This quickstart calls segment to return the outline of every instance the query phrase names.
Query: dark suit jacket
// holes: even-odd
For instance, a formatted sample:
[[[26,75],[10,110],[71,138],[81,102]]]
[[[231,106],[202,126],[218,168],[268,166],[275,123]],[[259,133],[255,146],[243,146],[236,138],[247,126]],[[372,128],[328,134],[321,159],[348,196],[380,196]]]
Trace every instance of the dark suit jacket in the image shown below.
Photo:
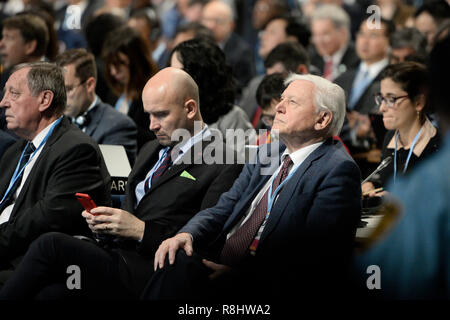
[[[237,81],[237,87],[239,92],[245,87],[255,74],[254,62],[253,59],[253,54],[252,50],[246,42],[236,34],[232,33],[228,40],[226,42],[223,49],[226,59],[227,63],[231,66],[233,75]]]
[[[89,121],[86,127],[85,133],[90,136],[99,144],[121,145],[124,146],[131,164],[133,164],[137,153],[137,132],[135,123],[127,116],[119,112],[109,105],[100,101],[88,114]]]
[[[358,67],[360,60],[355,51],[354,43],[349,43],[346,51],[345,51],[339,64],[339,70],[343,69],[340,74],[348,70],[353,69]],[[322,76],[324,72],[325,64],[323,58],[317,52],[313,46],[311,46],[310,55],[310,64],[313,65],[319,69]]]
[[[202,154],[195,154],[191,164],[175,164],[153,185],[135,208],[136,202],[135,190],[138,183],[142,181],[157,161],[162,147],[157,140],[147,143],[143,148],[129,177],[123,209],[131,212],[146,223],[144,238],[140,248],[140,252],[152,256],[162,241],[173,235],[193,216],[202,209],[214,206],[217,202],[221,194],[230,188],[242,169],[242,165],[235,164],[231,165],[223,164],[206,164],[201,160]],[[195,177],[196,181],[180,176],[184,171]],[[210,142],[204,141],[202,147],[203,151]],[[186,154],[183,159],[190,159],[190,155]],[[226,152],[235,153],[231,149]],[[195,146],[189,150],[195,151]]]
[[[4,114],[4,109],[0,109],[0,159],[5,151],[7,150],[10,145],[14,143],[17,139],[17,137],[10,132],[8,131],[7,126],[6,120]]]
[[[158,160],[162,146],[156,140],[150,142],[143,147],[129,176],[123,209],[133,214],[145,222],[144,236],[141,243],[134,241],[121,241],[119,251],[126,264],[119,267],[124,278],[123,282],[129,284],[134,292],[140,292],[144,286],[151,273],[154,254],[162,241],[173,236],[191,218],[200,210],[214,206],[217,202],[220,196],[230,188],[242,169],[242,165],[235,164],[231,165],[223,164],[207,164],[201,161],[202,154],[193,154],[194,160],[189,162],[192,164],[175,164],[156,182],[142,199],[136,208],[136,201],[135,190],[138,183],[145,179],[147,174]],[[185,170],[197,180],[194,180],[180,176]],[[204,141],[200,150],[204,150],[211,143]],[[191,159],[190,155],[186,154],[182,159]],[[190,150],[197,152],[194,145]],[[226,151],[234,153],[231,149]],[[223,143],[219,143],[222,149]]]
[[[9,147],[12,144],[16,141],[14,138],[4,131],[0,129],[0,159],[1,159],[3,154]]]
[[[337,265],[342,268],[350,256],[357,223],[359,219],[361,194],[359,169],[349,155],[328,139],[303,162],[281,191],[273,207],[262,235],[254,258],[247,264],[241,265],[244,269],[253,266],[258,266],[251,272],[263,271],[264,293],[276,295],[277,287],[284,287],[299,282],[295,280],[310,278],[317,282],[317,277],[311,277],[311,273],[316,274],[327,265],[331,273],[335,275],[333,266]],[[214,260],[222,249],[226,236],[247,212],[252,201],[271,176],[261,174],[261,170],[268,165],[261,165],[268,162],[263,153],[264,147],[260,147],[257,164],[247,164],[231,189],[221,197],[216,206],[198,213],[179,232],[187,232],[193,235],[195,250],[206,250]],[[270,156],[279,161],[282,150],[277,154]],[[269,171],[274,172],[276,167]],[[323,281],[327,278],[325,273]],[[272,287],[273,291],[266,287]]]
[[[363,114],[375,113],[378,109],[375,102],[374,95],[380,91],[380,72],[376,78],[368,86],[355,105],[354,110],[359,112]],[[347,106],[348,104],[350,95],[354,80],[358,71],[358,67],[347,71],[340,76],[335,80],[335,83],[341,86],[344,90],[346,94],[347,102]]]
[[[69,234],[80,234],[89,235],[90,231],[81,215],[83,209],[74,196],[77,192],[88,193],[98,205],[110,205],[110,177],[97,144],[64,117],[61,124],[57,126],[43,148],[28,177],[17,199],[9,221],[0,225],[0,265],[21,255],[25,252],[32,241],[42,234],[51,231],[58,231]],[[26,142],[23,138],[9,148],[0,161],[2,172],[0,179],[0,194],[4,195]]]

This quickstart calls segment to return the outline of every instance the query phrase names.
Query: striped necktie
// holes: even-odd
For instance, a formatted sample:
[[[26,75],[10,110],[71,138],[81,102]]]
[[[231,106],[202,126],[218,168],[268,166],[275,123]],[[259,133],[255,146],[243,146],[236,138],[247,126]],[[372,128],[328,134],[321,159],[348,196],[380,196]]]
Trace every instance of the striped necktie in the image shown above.
[[[149,184],[149,179],[151,179],[151,185],[153,186],[156,182],[167,170],[170,166],[172,164],[171,153],[171,149],[172,148],[168,149],[162,161],[159,166],[150,177],[146,179],[144,186],[144,189],[146,193],[150,189]]]
[[[267,209],[268,195],[270,188],[268,188],[263,197],[259,202],[254,211],[244,224],[237,229],[226,241],[221,253],[220,258],[221,263],[231,266],[239,263],[246,254],[248,249],[264,220],[267,213]],[[284,159],[283,164],[277,176],[273,182],[272,192],[274,192],[281,183],[288,175],[288,170],[292,163],[293,163],[288,154]]]

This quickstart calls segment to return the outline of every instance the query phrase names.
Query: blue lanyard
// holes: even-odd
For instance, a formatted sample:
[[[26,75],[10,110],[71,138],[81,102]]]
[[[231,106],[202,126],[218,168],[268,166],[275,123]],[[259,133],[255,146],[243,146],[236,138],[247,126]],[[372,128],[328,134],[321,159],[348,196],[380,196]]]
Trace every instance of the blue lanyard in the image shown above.
[[[13,175],[11,179],[10,183],[0,203],[4,203],[3,202],[7,197],[11,189],[18,179],[20,178],[26,167],[32,160],[34,156],[42,147],[48,139],[52,133],[55,127],[61,122],[62,118],[58,118],[60,119],[56,120],[45,137],[41,142],[38,147],[31,155],[29,159],[19,172],[19,166],[22,160],[25,153],[26,147],[23,151],[20,158]],[[27,143],[31,143],[33,142],[29,142]]]
[[[159,159],[155,166],[153,168],[150,177],[148,179],[149,189],[151,186],[151,184],[152,178],[156,170],[158,169],[166,155],[170,148],[171,147],[166,147],[162,155]],[[144,182],[145,184],[145,181]]]
[[[290,173],[275,190],[272,195],[272,193],[274,180],[277,176],[273,176],[271,179],[267,203],[267,213],[265,217],[266,221],[269,216],[271,211],[274,204],[274,200],[275,200],[278,194],[286,183],[290,180],[300,166],[298,166],[293,170],[292,169]]]
[[[415,146],[419,138],[423,127],[422,127],[416,135],[411,145],[404,168],[403,169],[403,173],[407,172],[406,171]],[[399,133],[397,132],[395,141],[394,160],[394,184],[395,184],[397,173],[397,142],[399,137]]]

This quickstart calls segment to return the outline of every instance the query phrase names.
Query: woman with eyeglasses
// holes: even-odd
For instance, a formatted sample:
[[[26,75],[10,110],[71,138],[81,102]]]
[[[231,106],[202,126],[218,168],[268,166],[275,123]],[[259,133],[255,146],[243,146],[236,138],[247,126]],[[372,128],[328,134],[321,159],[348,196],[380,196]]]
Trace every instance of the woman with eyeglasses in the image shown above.
[[[384,127],[389,130],[386,134],[383,145],[381,160],[390,159],[387,166],[362,185],[363,195],[376,196],[382,196],[384,191],[377,192],[380,188],[385,186],[389,178],[393,178],[394,183],[399,176],[408,172],[419,162],[439,149],[439,136],[436,129],[426,115],[427,111],[427,93],[429,88],[427,71],[424,65],[414,62],[404,62],[389,66],[381,73],[381,92],[375,96],[375,100],[383,117]]]

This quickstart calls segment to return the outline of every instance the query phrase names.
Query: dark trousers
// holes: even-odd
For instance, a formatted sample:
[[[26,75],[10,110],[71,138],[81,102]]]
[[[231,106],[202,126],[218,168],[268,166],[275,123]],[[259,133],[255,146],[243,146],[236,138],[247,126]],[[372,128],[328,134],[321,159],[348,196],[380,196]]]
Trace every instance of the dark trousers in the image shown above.
[[[230,299],[247,300],[251,297],[257,297],[259,293],[263,296],[267,296],[267,290],[260,290],[260,279],[249,274],[242,270],[236,268],[230,272],[225,274],[214,280],[209,278],[213,271],[205,266],[202,261],[202,257],[195,253],[191,256],[187,256],[184,250],[178,250],[176,256],[174,264],[170,266],[167,257],[163,268],[156,271],[151,278],[143,292],[140,299],[157,301],[162,300],[217,301],[221,301]]]
[[[84,241],[62,233],[49,233],[40,237],[32,243],[22,261],[0,292],[0,299],[12,300],[21,299],[62,299],[67,298],[100,299],[114,299],[135,298],[136,294],[124,283],[123,276],[124,263],[121,256],[116,252],[104,249],[95,243]],[[76,276],[79,276],[79,289],[77,285]]]

